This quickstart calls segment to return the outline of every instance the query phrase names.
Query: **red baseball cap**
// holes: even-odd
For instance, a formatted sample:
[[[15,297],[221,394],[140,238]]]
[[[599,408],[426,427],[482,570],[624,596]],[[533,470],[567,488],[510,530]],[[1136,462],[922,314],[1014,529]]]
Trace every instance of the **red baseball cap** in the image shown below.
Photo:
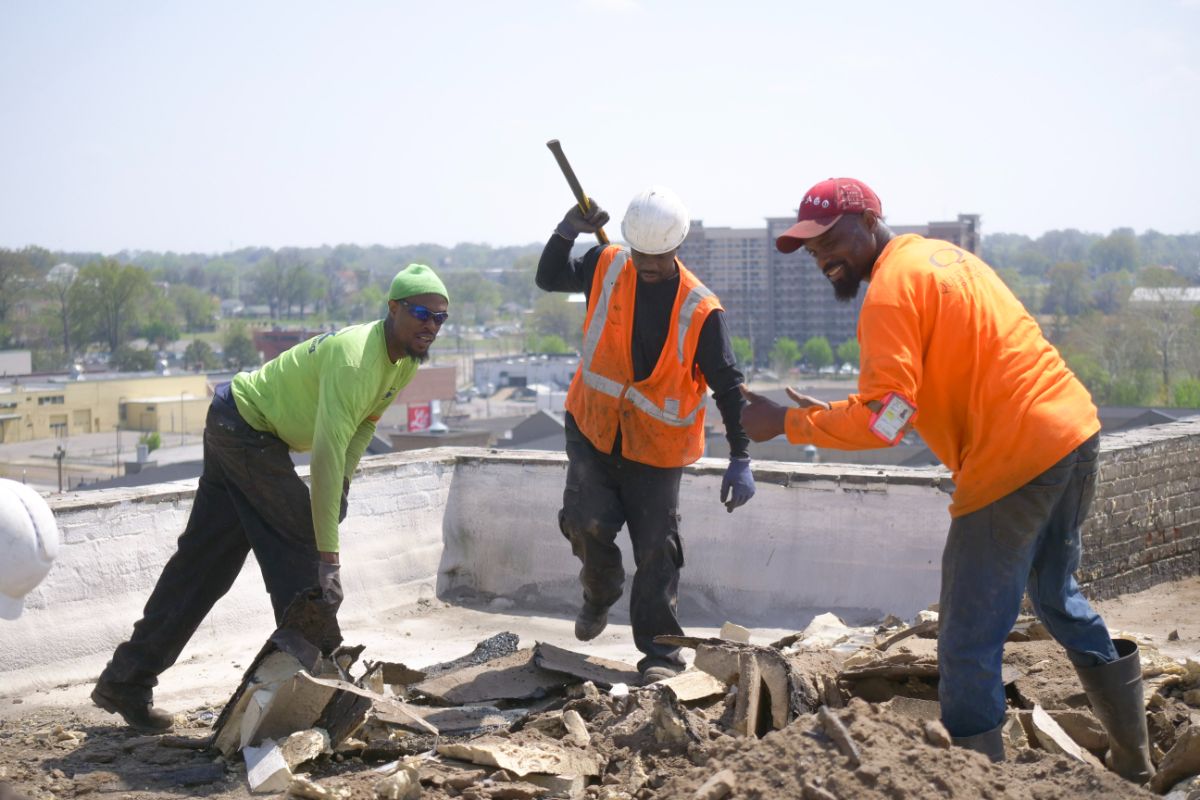
[[[846,213],[860,213],[868,209],[882,217],[881,203],[876,194],[865,184],[853,178],[831,178],[817,184],[809,189],[799,207],[798,222],[776,239],[776,247],[780,252],[790,253],[800,248],[806,239],[816,237],[830,228]]]

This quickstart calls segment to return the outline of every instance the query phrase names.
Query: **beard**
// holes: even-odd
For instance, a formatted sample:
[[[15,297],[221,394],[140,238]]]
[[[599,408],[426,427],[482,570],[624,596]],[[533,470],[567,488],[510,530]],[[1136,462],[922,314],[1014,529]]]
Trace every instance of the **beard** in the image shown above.
[[[415,361],[419,364],[423,364],[428,360],[429,356],[428,350],[421,352],[417,351],[410,345],[406,347],[406,355]]]
[[[847,303],[852,301],[856,298],[861,286],[862,278],[852,278],[842,277],[833,282],[835,298],[840,302]]]

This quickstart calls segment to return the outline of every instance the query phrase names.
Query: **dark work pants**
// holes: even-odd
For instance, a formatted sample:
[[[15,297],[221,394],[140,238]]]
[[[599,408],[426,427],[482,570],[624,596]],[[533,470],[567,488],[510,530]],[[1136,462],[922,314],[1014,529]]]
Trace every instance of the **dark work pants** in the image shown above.
[[[656,635],[683,635],[677,616],[679,572],[684,560],[678,525],[678,498],[682,468],[657,468],[599,452],[570,421],[566,427],[566,450],[569,462],[562,510],[559,516],[560,528],[583,565],[580,575],[585,604],[606,610],[621,597],[625,573],[616,537],[624,523],[628,525],[636,566],[630,601],[630,612],[635,644],[645,656],[637,663],[640,671],[652,666],[683,667],[679,649],[653,643]]]
[[[952,737],[967,737],[990,731],[1005,720],[1005,695],[1000,673],[1004,642],[1018,614],[1024,593],[1028,592],[1035,612],[1077,667],[1090,667],[1112,662],[1117,656],[1104,621],[1092,609],[1073,578],[1081,557],[1080,527],[1094,498],[1099,442],[1097,434],[1023,487],[978,511],[953,519],[943,555],[938,637],[939,689],[942,721]]]
[[[178,541],[178,550],[168,561],[129,640],[117,648],[102,677],[109,682],[145,687],[155,687],[158,675],[170,667],[213,606],[227,592],[238,575],[250,550],[254,551],[272,602],[277,627],[288,605],[298,592],[317,585],[317,555],[308,488],[296,473],[286,444],[271,434],[256,431],[241,418],[226,383],[218,389],[208,412],[204,436],[204,465],[187,526]],[[275,628],[263,623],[264,638]]]

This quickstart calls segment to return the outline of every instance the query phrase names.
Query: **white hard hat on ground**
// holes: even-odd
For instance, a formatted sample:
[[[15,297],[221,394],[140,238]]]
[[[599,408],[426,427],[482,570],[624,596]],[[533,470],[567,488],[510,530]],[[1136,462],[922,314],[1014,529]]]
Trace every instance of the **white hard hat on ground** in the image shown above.
[[[678,248],[686,237],[690,227],[690,217],[687,209],[675,193],[665,187],[654,185],[636,195],[630,203],[621,226],[623,238],[636,251],[650,255],[666,253]]]
[[[44,499],[29,486],[6,479],[0,479],[0,618],[15,620],[22,614],[25,595],[38,585],[49,571],[58,551],[59,533],[53,514]]]

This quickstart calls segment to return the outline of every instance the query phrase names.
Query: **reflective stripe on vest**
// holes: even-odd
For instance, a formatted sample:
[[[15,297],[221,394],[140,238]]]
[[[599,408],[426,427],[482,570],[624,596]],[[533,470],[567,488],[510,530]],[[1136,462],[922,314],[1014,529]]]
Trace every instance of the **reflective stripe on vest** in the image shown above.
[[[629,252],[622,249],[614,257],[604,275],[600,295],[587,326],[580,368],[581,378],[587,386],[609,396],[620,399],[624,390],[626,397],[634,406],[647,415],[668,425],[679,427],[689,427],[694,423],[703,402],[685,417],[658,406],[635,387],[630,386],[627,391],[623,384],[591,370],[591,366],[607,317],[612,291],[629,257]],[[695,310],[704,299],[715,294],[701,284],[692,290],[681,304],[679,315],[677,352],[680,363],[684,361],[684,346]]]
[[[683,364],[684,356],[684,345],[693,314],[698,306],[705,298],[714,296],[713,292],[702,284],[691,290],[681,305],[679,313],[677,351],[679,361]]]
[[[704,407],[703,403],[697,406],[687,417],[681,418],[675,414],[657,406],[636,388],[631,387],[626,394],[626,398],[630,400],[635,407],[650,416],[666,424],[677,427],[689,427],[694,423],[700,409]],[[678,400],[673,401],[678,406]]]
[[[594,357],[606,319],[613,288],[629,256],[628,250],[620,250],[610,264],[603,277],[601,292],[585,335],[581,364],[589,367]],[[585,376],[590,373],[586,366],[584,372]],[[595,387],[606,393],[610,393],[599,387]]]

